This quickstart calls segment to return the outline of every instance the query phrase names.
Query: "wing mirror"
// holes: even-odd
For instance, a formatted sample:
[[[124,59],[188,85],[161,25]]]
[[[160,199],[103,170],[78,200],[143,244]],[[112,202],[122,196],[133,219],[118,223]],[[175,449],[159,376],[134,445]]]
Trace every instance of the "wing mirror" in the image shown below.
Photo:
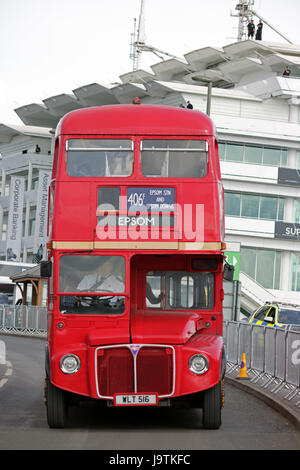
[[[226,260],[223,269],[223,278],[228,281],[232,282],[233,281],[234,273],[234,266],[229,264]]]
[[[40,276],[43,278],[47,278],[51,277],[52,273],[52,262],[50,261],[41,261],[40,266]]]

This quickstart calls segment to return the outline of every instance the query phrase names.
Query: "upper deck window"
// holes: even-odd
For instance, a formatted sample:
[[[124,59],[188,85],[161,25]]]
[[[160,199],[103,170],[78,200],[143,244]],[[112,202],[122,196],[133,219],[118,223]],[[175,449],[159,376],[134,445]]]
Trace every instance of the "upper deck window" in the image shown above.
[[[67,162],[67,175],[74,177],[127,177],[132,174],[133,166],[133,142],[130,140],[116,139],[71,139],[66,142]]]
[[[182,178],[201,178],[207,175],[208,147],[207,141],[201,140],[143,140],[141,146],[141,158],[142,172],[144,176],[151,177]]]

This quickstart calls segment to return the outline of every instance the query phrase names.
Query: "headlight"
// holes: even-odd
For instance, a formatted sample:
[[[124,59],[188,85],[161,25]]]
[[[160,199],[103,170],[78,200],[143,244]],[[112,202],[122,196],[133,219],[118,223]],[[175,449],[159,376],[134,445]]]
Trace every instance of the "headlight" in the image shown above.
[[[194,373],[198,375],[200,375],[204,373],[208,370],[209,365],[209,361],[208,360],[204,355],[197,354],[193,356],[192,356],[189,361],[189,369]]]
[[[67,374],[73,374],[77,372],[79,370],[80,366],[80,360],[76,355],[72,354],[68,354],[63,357],[60,362],[60,366],[62,371]]]

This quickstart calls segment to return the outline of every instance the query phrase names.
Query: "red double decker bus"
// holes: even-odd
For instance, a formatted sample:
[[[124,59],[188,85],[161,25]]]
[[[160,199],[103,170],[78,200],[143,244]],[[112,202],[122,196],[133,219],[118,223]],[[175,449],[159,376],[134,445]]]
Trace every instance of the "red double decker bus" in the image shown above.
[[[97,107],[77,110],[69,113],[59,123],[56,134],[53,170],[49,199],[49,261],[42,264],[43,275],[49,275],[48,322],[48,338],[46,352],[46,397],[48,423],[50,427],[64,427],[67,422],[67,411],[71,397],[91,397],[105,406],[175,406],[203,408],[203,428],[217,428],[221,425],[222,387],[226,363],[222,334],[224,231],[223,190],[219,166],[217,136],[213,122],[203,113],[177,108],[133,104]]]

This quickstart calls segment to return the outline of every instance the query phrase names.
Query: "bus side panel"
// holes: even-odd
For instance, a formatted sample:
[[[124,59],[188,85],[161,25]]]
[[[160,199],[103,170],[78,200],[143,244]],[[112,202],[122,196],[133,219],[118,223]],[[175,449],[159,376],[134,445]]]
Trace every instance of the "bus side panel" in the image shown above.
[[[94,213],[96,210],[95,199],[90,192],[90,185],[82,182],[68,182],[68,184],[57,184],[55,198],[55,218],[53,219],[52,236],[53,240],[66,241],[93,240],[94,232],[94,228],[92,223]]]

